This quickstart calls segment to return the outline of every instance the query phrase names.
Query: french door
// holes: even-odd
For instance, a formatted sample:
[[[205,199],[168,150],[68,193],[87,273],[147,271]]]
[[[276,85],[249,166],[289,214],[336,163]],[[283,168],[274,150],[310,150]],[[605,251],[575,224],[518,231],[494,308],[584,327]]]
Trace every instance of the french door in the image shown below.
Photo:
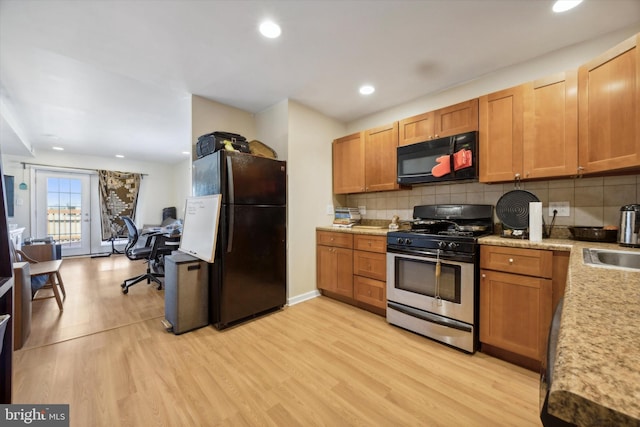
[[[35,206],[35,232],[32,236],[38,238],[50,236],[61,245],[63,256],[70,256],[85,255],[91,253],[91,221],[90,174],[52,171],[38,169],[35,173],[35,191],[36,195]]]

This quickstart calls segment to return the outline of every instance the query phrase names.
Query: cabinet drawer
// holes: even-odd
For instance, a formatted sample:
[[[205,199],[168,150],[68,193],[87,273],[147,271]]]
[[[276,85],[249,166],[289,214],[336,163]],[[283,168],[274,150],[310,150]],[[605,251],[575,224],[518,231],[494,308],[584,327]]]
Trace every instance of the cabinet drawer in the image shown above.
[[[382,253],[386,253],[386,243],[387,241],[386,236],[357,235],[356,235],[354,237],[354,249],[358,250],[374,252]]]
[[[552,278],[553,262],[553,251],[504,247],[482,245],[480,258],[481,268],[485,269],[494,270],[517,274],[548,278]]]
[[[359,276],[354,276],[354,289],[355,299],[362,302],[384,309],[386,308],[386,282]]]
[[[347,248],[353,248],[353,235],[348,233],[344,233],[323,231],[316,231],[316,243],[320,245]]]
[[[354,264],[353,272],[355,275],[359,275],[383,281],[386,281],[386,254],[361,251],[354,251]]]

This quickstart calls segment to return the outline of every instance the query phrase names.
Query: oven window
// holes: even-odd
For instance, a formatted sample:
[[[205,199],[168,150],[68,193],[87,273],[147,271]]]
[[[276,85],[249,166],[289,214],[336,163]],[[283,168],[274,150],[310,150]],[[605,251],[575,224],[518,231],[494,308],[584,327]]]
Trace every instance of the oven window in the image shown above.
[[[438,293],[440,299],[460,304],[461,300],[461,267],[457,265],[446,264],[446,262],[441,261],[441,271],[439,279],[439,287],[436,278],[436,261],[418,260],[396,257],[395,260],[395,288],[424,295],[431,297],[436,297]]]

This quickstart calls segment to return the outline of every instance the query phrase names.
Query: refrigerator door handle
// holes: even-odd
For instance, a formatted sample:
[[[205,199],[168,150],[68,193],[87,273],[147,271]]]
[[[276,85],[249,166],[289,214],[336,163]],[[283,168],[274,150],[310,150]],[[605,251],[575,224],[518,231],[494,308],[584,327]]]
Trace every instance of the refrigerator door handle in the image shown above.
[[[232,163],[231,157],[227,155],[226,159],[227,165],[227,184],[229,200],[227,204],[228,210],[229,210],[228,223],[227,253],[231,253],[233,245],[234,223],[234,213],[235,209],[234,202],[234,183]]]
[[[228,225],[228,230],[227,249],[227,253],[231,253],[232,251],[233,244],[234,224],[234,216],[235,206],[233,205],[228,205],[227,207],[229,211],[228,220],[229,218]]]
[[[234,185],[233,166],[231,157],[227,155],[226,159],[227,167],[227,179],[228,197],[229,199],[227,203],[230,204],[234,204]]]

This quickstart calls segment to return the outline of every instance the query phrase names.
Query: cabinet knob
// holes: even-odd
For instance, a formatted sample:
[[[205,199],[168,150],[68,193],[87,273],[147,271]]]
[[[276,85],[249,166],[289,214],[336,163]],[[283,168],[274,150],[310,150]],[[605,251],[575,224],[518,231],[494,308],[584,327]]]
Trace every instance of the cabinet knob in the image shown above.
[[[508,261],[510,264],[514,262],[513,258],[510,258]]]
[[[435,137],[437,138],[440,136],[437,134],[435,134]]]
[[[482,278],[486,278],[486,274],[483,273],[482,276]]]

